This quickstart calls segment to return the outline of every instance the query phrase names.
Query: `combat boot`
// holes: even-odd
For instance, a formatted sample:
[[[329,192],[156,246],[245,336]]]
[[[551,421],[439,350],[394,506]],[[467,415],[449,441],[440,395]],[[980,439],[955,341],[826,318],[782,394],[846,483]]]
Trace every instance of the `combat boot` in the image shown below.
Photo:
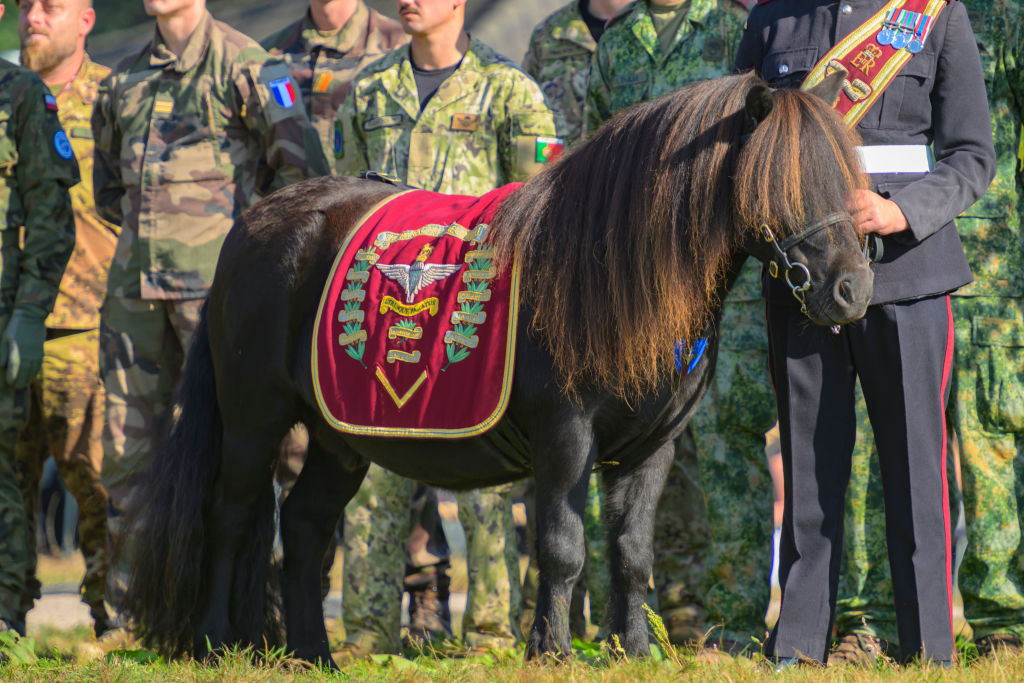
[[[448,573],[449,563],[445,561],[428,567],[421,568],[405,577],[404,585],[410,596],[409,605],[409,625],[406,645],[414,645],[418,640],[427,642],[452,638],[451,619],[449,606],[450,580]]]
[[[858,631],[846,635],[839,640],[835,648],[828,656],[828,666],[833,666],[845,664],[859,666],[872,666],[880,658],[886,655],[889,648],[888,644],[872,635]]]
[[[109,615],[104,602],[101,600],[97,602],[89,605],[91,615],[93,619],[93,630],[96,638],[99,639],[106,633],[116,627]]]
[[[984,658],[991,657],[1001,653],[1006,655],[1017,656],[1024,650],[1021,639],[1016,634],[999,632],[987,635],[977,639],[976,646],[978,651],[979,657]]]

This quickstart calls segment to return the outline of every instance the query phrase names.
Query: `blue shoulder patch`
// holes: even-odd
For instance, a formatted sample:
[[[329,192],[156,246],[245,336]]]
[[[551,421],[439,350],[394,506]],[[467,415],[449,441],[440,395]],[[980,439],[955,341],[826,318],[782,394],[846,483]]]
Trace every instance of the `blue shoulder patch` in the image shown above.
[[[54,148],[58,155],[60,157],[65,160],[70,160],[73,156],[73,152],[71,144],[66,134],[63,130],[59,130],[54,133],[53,140]]]

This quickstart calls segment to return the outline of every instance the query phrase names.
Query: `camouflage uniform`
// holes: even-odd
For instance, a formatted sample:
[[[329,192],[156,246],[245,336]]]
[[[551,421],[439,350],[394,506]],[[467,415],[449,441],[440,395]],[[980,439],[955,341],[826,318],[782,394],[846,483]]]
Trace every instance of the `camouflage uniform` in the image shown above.
[[[125,534],[118,524],[136,474],[148,464],[158,421],[168,406],[202,302],[208,290],[221,245],[236,216],[259,198],[259,193],[329,171],[314,130],[309,126],[298,90],[285,65],[272,59],[259,45],[206,13],[178,57],[169,50],[158,31],[141,51],[125,60],[102,84],[91,122],[95,136],[95,200],[100,216],[123,227],[117,246],[101,316],[101,369],[108,398],[102,477],[110,498],[109,530],[116,544]],[[109,598],[116,604],[125,566],[108,575]],[[275,176],[257,172],[262,158]]]
[[[408,40],[400,24],[369,8],[360,0],[354,14],[342,28],[335,32],[320,32],[314,25],[308,11],[302,19],[261,41],[264,48],[287,63],[293,77],[300,87],[307,114],[320,139],[325,155],[330,155],[334,142],[334,125],[338,110],[344,102],[352,80],[363,68]]]
[[[698,80],[730,74],[736,47],[742,33],[746,9],[735,0],[692,0],[686,19],[681,25],[667,54],[662,51],[647,2],[641,0],[628,6],[610,22],[598,45],[591,67],[586,107],[587,130],[595,129],[615,112],[629,105],[654,98]]]
[[[411,185],[434,191],[455,194],[480,194],[508,182],[524,180],[537,169],[538,137],[555,136],[554,121],[538,87],[523,71],[474,38],[461,63],[421,110],[407,46],[397,49],[356,76],[349,98],[338,114],[339,139],[334,151],[339,174],[352,174],[366,168],[391,173]],[[347,509],[344,535],[346,547],[342,610],[349,642],[365,649],[392,651],[398,648],[399,614],[405,539],[409,531],[408,508],[413,486],[391,473],[372,466],[367,479]],[[520,581],[507,485],[458,495],[459,519],[466,531],[470,585],[463,625],[463,638],[470,646],[511,645],[519,635]]]
[[[79,542],[87,567],[82,583],[83,601],[90,606],[97,634],[105,630],[108,620],[103,602],[106,573],[106,493],[100,482],[104,397],[98,371],[100,306],[105,293],[107,273],[120,229],[98,217],[94,209],[92,185],[93,142],[90,118],[100,82],[110,70],[93,62],[86,56],[78,73],[67,85],[53,87],[60,118],[79,163],[82,181],[70,191],[75,220],[75,248],[62,279],[54,310],[46,320],[47,333],[42,370],[31,386],[31,407],[29,423],[22,433],[16,451],[29,528],[35,530],[39,501],[39,484],[45,459],[53,454],[62,480],[79,503]],[[31,553],[21,611],[26,612],[40,595],[40,584],[35,575],[35,553]]]
[[[986,194],[957,220],[957,228],[976,281],[955,293],[951,300],[956,331],[951,396],[946,415],[959,441],[967,535],[966,553],[960,560],[959,583],[966,618],[977,639],[994,633],[1012,634],[1024,640],[1024,569],[1020,566],[1021,535],[1024,530],[1024,271],[1024,238],[1021,217],[1024,207],[1024,131],[1024,34],[1019,23],[1024,18],[1017,4],[1000,0],[981,0],[970,3],[969,16],[978,44],[984,70],[999,172]],[[869,469],[865,461],[870,447],[859,440],[850,487],[859,479],[860,501],[848,497],[847,534],[853,527],[856,535],[847,541],[847,590],[841,590],[840,628],[855,628],[863,618],[878,637],[895,638],[895,620],[881,515],[867,513],[882,510],[882,495],[876,458]]]
[[[952,297],[956,334],[954,370],[949,416],[959,440],[967,539],[967,548],[960,567],[959,581],[965,616],[977,639],[993,634],[1012,634],[1024,641],[1024,567],[1021,562],[1024,521],[1024,221],[1024,30],[1021,26],[1024,16],[1019,4],[1008,0],[973,0],[968,12],[982,58],[998,163],[998,174],[986,194],[956,222],[976,281]]]
[[[7,327],[15,312],[43,317],[53,308],[63,273],[74,246],[74,222],[68,189],[79,181],[78,169],[70,143],[61,127],[52,95],[36,75],[0,58],[0,207],[6,219],[0,230],[0,327]],[[24,623],[20,621],[20,605],[29,557],[35,551],[34,536],[27,525],[23,499],[17,484],[15,445],[28,416],[29,391],[27,387],[17,388],[6,381],[6,372],[0,378],[0,619],[24,634]]]
[[[596,44],[580,12],[578,0],[572,1],[543,20],[533,31],[527,51],[522,61],[522,67],[540,86],[547,102],[554,113],[557,133],[568,144],[573,144],[582,137],[584,128],[584,106],[586,98],[589,67]]]
[[[705,622],[726,625],[725,632],[712,634],[747,644],[751,635],[764,636],[764,613],[769,597],[772,487],[764,462],[764,433],[775,421],[774,400],[767,366],[767,345],[757,263],[748,262],[724,304],[717,371],[706,397],[691,421],[689,432],[677,445],[677,453],[656,514],[654,578],[661,612],[674,642],[702,636]],[[622,107],[659,96],[697,80],[729,74],[747,11],[741,4],[727,0],[693,0],[685,19],[665,55],[646,2],[635,2],[613,19],[600,39],[592,62],[586,109],[587,128],[593,130]]]

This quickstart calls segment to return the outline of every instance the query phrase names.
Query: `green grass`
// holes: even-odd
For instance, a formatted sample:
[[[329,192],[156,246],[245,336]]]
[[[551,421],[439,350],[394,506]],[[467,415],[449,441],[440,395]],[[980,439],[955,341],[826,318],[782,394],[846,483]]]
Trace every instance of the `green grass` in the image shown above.
[[[876,681],[929,681],[976,682],[1024,680],[1024,657],[1002,654],[980,660],[972,644],[960,644],[958,663],[946,669],[926,663],[901,666],[882,658],[870,666],[856,667],[848,665],[824,669],[812,664],[793,668],[776,675],[768,661],[759,655],[735,658],[723,656],[707,660],[699,656],[699,645],[680,649],[667,644],[667,634],[660,619],[650,611],[648,616],[656,642],[651,657],[631,659],[623,657],[614,640],[611,645],[574,641],[574,656],[563,662],[524,663],[522,647],[507,652],[471,657],[458,656],[456,648],[442,652],[429,647],[403,656],[377,655],[370,660],[351,663],[338,672],[325,671],[289,657],[281,648],[255,657],[251,650],[232,650],[204,663],[185,661],[168,662],[145,650],[112,652],[102,659],[86,663],[74,662],[75,645],[91,638],[87,628],[64,632],[50,629],[21,640],[0,632],[0,653],[8,660],[0,666],[0,679],[7,681],[95,681],[103,683],[145,681],[324,681],[347,680],[400,682],[409,681],[455,681],[495,683],[506,681],[526,681],[539,683],[640,681],[827,681],[865,683]]]
[[[94,681],[101,682],[168,681],[458,681],[495,683],[505,681],[527,681],[534,682],[683,680],[690,681],[836,681],[866,683],[873,681],[1024,681],[1024,657],[998,656],[979,661],[970,657],[948,670],[925,664],[900,667],[884,660],[870,667],[837,667],[826,669],[807,665],[776,675],[762,658],[725,659],[714,663],[699,663],[692,650],[676,650],[668,657],[621,660],[608,657],[608,648],[581,644],[576,656],[564,663],[523,663],[521,649],[500,655],[465,658],[443,657],[433,653],[407,657],[378,656],[372,661],[349,664],[339,674],[320,670],[276,652],[257,659],[247,651],[232,651],[206,664],[187,661],[166,662],[143,651],[110,653],[106,659],[76,664],[60,653],[46,652],[39,656],[0,666],[0,678],[6,681]]]

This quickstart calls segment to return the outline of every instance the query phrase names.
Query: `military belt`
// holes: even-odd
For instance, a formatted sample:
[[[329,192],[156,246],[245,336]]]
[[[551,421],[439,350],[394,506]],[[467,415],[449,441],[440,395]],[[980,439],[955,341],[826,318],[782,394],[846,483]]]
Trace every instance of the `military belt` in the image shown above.
[[[927,145],[872,145],[870,146],[860,146],[856,149],[863,171],[868,174],[919,173],[927,173],[931,171],[934,165],[932,149]]]

